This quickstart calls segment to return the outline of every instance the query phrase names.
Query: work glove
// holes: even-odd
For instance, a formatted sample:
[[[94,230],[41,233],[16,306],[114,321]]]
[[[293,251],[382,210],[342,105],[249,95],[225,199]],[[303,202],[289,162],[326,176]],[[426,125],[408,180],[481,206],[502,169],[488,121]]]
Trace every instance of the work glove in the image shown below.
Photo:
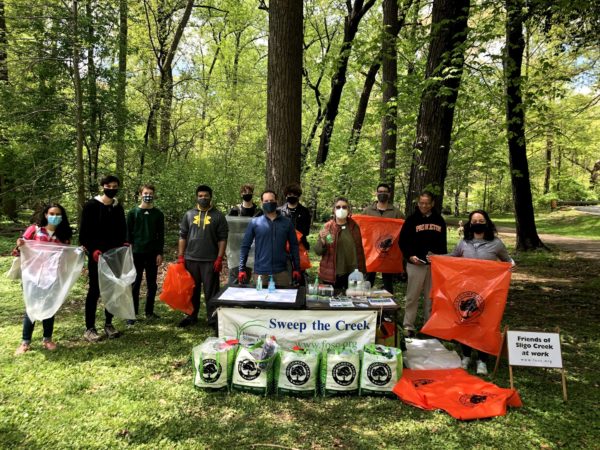
[[[244,271],[240,271],[238,274],[238,282],[241,286],[241,284],[245,284],[247,277],[247,273]]]
[[[213,266],[213,270],[215,273],[219,273],[222,271],[223,263],[223,258],[220,256],[218,256],[214,262]]]
[[[185,262],[184,257],[183,255],[180,255],[177,260],[178,265],[179,264],[183,264]]]
[[[92,255],[94,261],[97,262],[98,262],[99,258],[102,253],[100,250],[95,250]]]
[[[299,282],[301,281],[302,276],[300,271],[294,270],[292,273],[292,277],[294,281]]]

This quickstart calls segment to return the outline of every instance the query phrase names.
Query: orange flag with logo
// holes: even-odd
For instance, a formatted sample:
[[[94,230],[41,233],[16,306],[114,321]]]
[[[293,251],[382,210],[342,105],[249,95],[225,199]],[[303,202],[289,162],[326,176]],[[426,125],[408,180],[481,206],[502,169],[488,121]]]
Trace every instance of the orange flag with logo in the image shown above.
[[[394,219],[363,215],[353,215],[352,219],[358,223],[361,232],[366,261],[367,272],[395,273],[403,273],[403,258],[402,253],[399,247],[399,237],[401,228],[404,223],[404,219]]]
[[[522,407],[522,402],[516,390],[502,388],[471,375],[462,369],[430,370],[418,370],[404,369],[402,377],[394,387],[393,392],[405,403],[427,410],[442,409],[456,419],[468,420],[506,415],[507,406],[516,407]]]
[[[487,353],[498,355],[500,351],[501,341],[500,324],[503,316],[511,278],[511,263],[457,257],[431,256],[432,298],[432,312],[430,318],[420,331],[425,334],[447,340],[455,340]]]

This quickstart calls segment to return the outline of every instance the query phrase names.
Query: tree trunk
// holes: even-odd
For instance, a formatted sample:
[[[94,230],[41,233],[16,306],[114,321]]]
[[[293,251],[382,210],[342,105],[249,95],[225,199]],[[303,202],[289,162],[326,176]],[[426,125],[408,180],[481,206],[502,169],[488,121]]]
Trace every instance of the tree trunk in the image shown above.
[[[354,38],[358,30],[359,23],[364,15],[374,4],[376,0],[355,0],[354,4],[349,0],[345,3],[347,4],[348,14],[345,20],[343,41],[340,50],[336,65],[337,69],[331,80],[331,91],[325,108],[323,129],[320,138],[319,146],[317,154],[316,164],[320,165],[324,164],[327,158],[335,121],[337,116],[342,93],[344,87],[346,82],[346,72]]]
[[[97,96],[96,73],[96,69],[94,57],[94,51],[95,47],[94,42],[94,19],[93,15],[94,1],[89,0],[86,2],[87,36],[87,95],[89,107],[89,115],[87,123],[88,138],[86,147],[88,151],[88,189],[90,193],[94,193],[97,185],[97,170],[100,146],[98,126],[100,116]]]
[[[116,93],[116,140],[115,144],[116,172],[117,175],[122,181],[125,173],[125,133],[127,120],[126,89],[127,77],[126,79],[127,65],[128,39],[128,0],[119,0],[119,62]]]
[[[80,73],[79,69],[80,59],[79,32],[78,21],[78,0],[73,0],[72,5],[72,15],[73,27],[72,34],[73,46],[72,50],[75,105],[76,150],[77,182],[77,207],[78,214],[77,221],[80,222],[82,209],[85,202],[84,168],[83,157],[84,136],[83,123],[82,90]]]
[[[8,49],[7,32],[5,16],[5,8],[4,1],[0,1],[0,82],[8,82],[9,78],[7,60],[8,62]]]
[[[545,155],[546,159],[546,163],[544,183],[544,188],[543,193],[548,194],[550,190],[551,174],[552,153],[553,147],[553,137],[551,132],[548,132],[546,142],[546,153]]]
[[[507,133],[516,228],[517,238],[517,250],[529,250],[544,247],[537,233],[534,214],[526,150],[525,127],[525,115],[521,89],[521,67],[524,48],[523,25],[523,0],[506,0],[507,17],[506,24],[506,42],[504,66],[506,98]]]
[[[422,190],[429,190],[434,194],[435,208],[441,212],[454,112],[454,108],[459,90],[464,60],[464,45],[468,32],[467,23],[470,5],[470,0],[434,0],[432,11],[431,37],[426,69],[426,86],[422,94],[408,188],[405,206],[406,214],[410,213],[414,208],[414,202]]]
[[[267,89],[267,146],[266,187],[275,191],[281,199],[286,184],[300,181],[301,126],[302,114],[302,63],[303,41],[303,3],[296,0],[272,0],[269,4],[268,72]]]
[[[397,34],[399,30],[398,15],[399,10],[397,0],[383,0],[383,22],[384,26],[382,44],[382,100],[384,112],[381,121],[380,179],[390,185],[390,203],[393,203],[395,179],[397,134],[397,98],[398,94],[397,83],[397,59],[396,44]]]

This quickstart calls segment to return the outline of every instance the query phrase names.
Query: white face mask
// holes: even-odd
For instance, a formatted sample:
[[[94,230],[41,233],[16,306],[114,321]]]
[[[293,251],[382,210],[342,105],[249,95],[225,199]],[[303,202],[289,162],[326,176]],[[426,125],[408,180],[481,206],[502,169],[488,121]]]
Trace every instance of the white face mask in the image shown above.
[[[335,214],[338,219],[343,219],[347,218],[348,214],[348,209],[336,209]]]

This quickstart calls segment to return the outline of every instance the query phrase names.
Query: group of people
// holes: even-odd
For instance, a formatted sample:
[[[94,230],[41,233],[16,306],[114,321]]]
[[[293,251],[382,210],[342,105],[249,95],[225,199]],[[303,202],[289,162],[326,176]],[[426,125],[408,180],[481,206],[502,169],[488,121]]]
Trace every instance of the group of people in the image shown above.
[[[89,286],[85,303],[85,340],[95,343],[102,338],[96,328],[96,314],[100,292],[98,278],[98,261],[102,253],[116,247],[131,246],[137,275],[132,290],[135,314],[139,314],[140,287],[145,272],[147,285],[145,316],[149,320],[159,318],[154,312],[158,268],[163,262],[165,225],[163,213],[154,204],[156,189],[152,184],[144,184],[139,191],[141,202],[126,214],[117,197],[121,181],[111,174],[101,180],[102,194],[90,199],[83,208],[79,230],[79,242],[88,252]],[[277,193],[269,189],[261,193],[259,206],[253,202],[255,188],[248,184],[242,185],[240,191],[241,202],[230,210],[228,215],[251,218],[245,232],[240,249],[240,261],[228,261],[230,285],[256,284],[260,278],[266,286],[271,276],[277,285],[285,287],[306,282],[306,274],[301,270],[299,252],[300,246],[309,251],[308,237],[311,226],[311,213],[300,201],[302,190],[297,182],[285,187],[285,202],[279,207]],[[421,192],[414,213],[407,218],[401,228],[399,242],[404,258],[407,280],[403,328],[407,337],[414,337],[417,330],[415,326],[420,298],[424,298],[423,317],[426,322],[431,312],[431,273],[428,259],[431,254],[513,262],[504,245],[497,236],[496,228],[486,212],[482,210],[472,211],[464,227],[464,237],[451,253],[447,253],[447,227],[442,215],[436,211],[433,193]],[[197,324],[202,291],[206,302],[208,326],[216,327],[216,315],[210,301],[220,289],[220,279],[229,231],[226,216],[213,205],[213,190],[207,184],[196,187],[196,205],[185,213],[180,224],[176,263],[183,264],[196,282],[191,300],[193,311],[178,323],[179,328]],[[365,274],[373,286],[376,274],[367,272],[360,227],[352,217],[352,208],[348,199],[340,196],[334,200],[331,217],[319,231],[313,251],[321,257],[318,274],[320,280],[339,289],[348,288],[348,276],[356,269]],[[55,202],[44,209],[35,225],[30,226],[17,241],[16,251],[29,239],[70,245],[72,233],[65,209]],[[390,186],[380,182],[375,193],[376,201],[362,210],[365,215],[389,218],[403,218],[402,213],[390,201]],[[34,325],[25,313],[22,342],[15,353],[20,354],[29,351]],[[53,351],[57,346],[52,340],[54,317],[43,321],[43,348]],[[104,333],[107,338],[118,338],[121,334],[112,324],[113,316],[105,309]],[[478,352],[477,373],[487,374],[487,355]],[[383,273],[382,278],[384,288],[393,294],[394,274]],[[463,368],[471,364],[472,350],[463,345]],[[252,244],[255,252],[253,270],[246,266]],[[128,325],[133,326],[136,320],[129,320]]]

